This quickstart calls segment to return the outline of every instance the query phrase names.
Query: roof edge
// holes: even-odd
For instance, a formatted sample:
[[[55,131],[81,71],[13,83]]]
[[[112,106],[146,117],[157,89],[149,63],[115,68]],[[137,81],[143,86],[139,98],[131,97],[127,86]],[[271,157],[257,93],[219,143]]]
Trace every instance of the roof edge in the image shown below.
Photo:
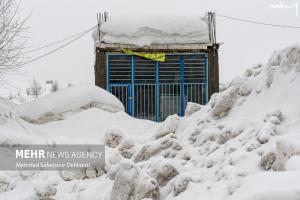
[[[212,46],[214,44],[210,43],[199,43],[181,44],[154,44],[147,46],[140,46],[129,44],[110,44],[103,43],[96,45],[96,48],[105,49],[121,49],[126,48],[136,50],[199,50],[203,49],[204,50],[208,48],[208,46]]]

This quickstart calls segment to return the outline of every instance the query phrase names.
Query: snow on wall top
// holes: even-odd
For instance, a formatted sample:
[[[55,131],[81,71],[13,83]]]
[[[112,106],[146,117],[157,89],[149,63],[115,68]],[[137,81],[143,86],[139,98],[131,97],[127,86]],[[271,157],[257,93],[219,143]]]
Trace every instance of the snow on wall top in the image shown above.
[[[154,44],[203,44],[209,43],[209,33],[208,24],[206,17],[200,16],[116,16],[114,15],[109,17],[107,21],[101,27],[100,37],[102,42],[110,44],[128,44],[142,47]],[[99,33],[98,28],[95,28],[92,35],[96,45],[99,45]]]
[[[49,121],[49,119],[60,119],[64,113],[70,112],[74,112],[92,107],[96,107],[106,111],[112,112],[125,111],[123,104],[114,96],[110,93],[103,89],[92,85],[81,84],[81,85],[70,86],[70,87],[63,89],[51,94],[37,99],[30,102],[26,103],[20,105],[16,108],[18,113],[21,117],[27,121],[37,123],[41,123]]]

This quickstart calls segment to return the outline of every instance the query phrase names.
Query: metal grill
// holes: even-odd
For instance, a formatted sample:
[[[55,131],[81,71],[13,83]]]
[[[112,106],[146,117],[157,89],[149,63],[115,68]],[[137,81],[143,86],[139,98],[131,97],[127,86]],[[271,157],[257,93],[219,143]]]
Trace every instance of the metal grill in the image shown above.
[[[131,59],[129,56],[123,55],[119,55],[121,56],[114,56],[110,57],[109,62],[109,77],[110,83],[130,83],[131,81]]]
[[[130,91],[130,85],[115,84],[111,84],[109,89],[111,93],[115,95],[123,104],[126,112],[129,113],[130,113],[130,105],[129,101]]]
[[[184,86],[184,95],[186,99],[185,102],[194,102],[200,104],[204,104],[206,103],[206,99],[205,97],[206,93],[205,89],[205,84],[203,83],[185,83]]]
[[[205,55],[189,55],[187,56],[183,56],[184,68],[184,82],[187,83],[205,83],[206,75],[206,69],[205,64],[206,66],[206,60],[204,56]]]
[[[180,83],[180,56],[171,56],[171,55],[166,57],[166,61],[162,63],[159,63],[159,82],[162,83]]]
[[[180,84],[176,83],[164,83],[160,84],[160,118],[163,120],[169,116],[170,115],[175,114],[179,114],[180,112],[180,102],[181,104],[180,95]]]
[[[205,104],[208,98],[207,91],[208,87],[207,82],[207,68],[208,70],[207,54],[201,53],[193,54],[167,54],[166,61],[162,63],[146,59],[140,57],[121,54],[107,54],[107,83],[109,91],[122,101],[127,113],[135,117],[157,121],[163,121],[168,115],[176,114],[183,116],[187,102],[193,102],[201,104]]]
[[[155,61],[146,59],[139,57],[135,57],[134,62],[135,60],[134,67],[134,82],[139,84],[144,83],[142,84],[155,83]]]
[[[155,89],[156,85],[154,84],[135,84],[134,89],[135,95],[135,99],[134,103],[135,109],[134,117],[145,119],[147,119],[155,121],[155,111],[156,113],[155,106],[155,100],[156,96],[155,93]]]

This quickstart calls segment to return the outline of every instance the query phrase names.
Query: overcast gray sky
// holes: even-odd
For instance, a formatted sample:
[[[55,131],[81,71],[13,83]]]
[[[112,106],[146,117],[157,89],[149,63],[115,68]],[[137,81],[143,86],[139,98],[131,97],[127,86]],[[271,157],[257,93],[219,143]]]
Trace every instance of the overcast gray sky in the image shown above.
[[[300,15],[297,17],[295,8],[300,2],[293,0],[273,1],[275,0],[218,0],[118,0],[21,0],[24,16],[32,11],[31,17],[28,20],[28,41],[27,45],[33,49],[61,39],[89,28],[97,23],[96,16],[96,12],[108,11],[111,17],[114,13],[133,14],[137,15],[137,20],[142,15],[159,13],[170,14],[174,13],[199,14],[209,11],[213,11],[225,15],[270,23],[300,26]],[[217,40],[224,43],[220,48],[220,76],[221,82],[227,82],[250,66],[257,63],[261,62],[265,63],[273,51],[299,42],[300,38],[300,29],[277,28],[239,22],[217,17]],[[14,87],[24,89],[33,77],[42,82],[46,80],[57,80],[62,83],[94,82],[93,66],[94,62],[93,41],[90,33],[82,38],[63,49],[42,59],[27,65],[23,70],[25,73],[21,76],[12,76],[8,79]],[[30,55],[33,58],[49,51],[56,47],[52,47]],[[273,8],[280,4],[287,6],[293,6],[293,8]]]

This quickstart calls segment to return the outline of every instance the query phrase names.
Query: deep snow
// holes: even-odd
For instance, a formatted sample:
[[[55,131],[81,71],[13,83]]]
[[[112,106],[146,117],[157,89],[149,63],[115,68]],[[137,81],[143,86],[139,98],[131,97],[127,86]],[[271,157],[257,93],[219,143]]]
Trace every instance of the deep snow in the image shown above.
[[[300,200],[300,87],[300,47],[292,46],[273,53],[267,64],[252,66],[242,75],[234,79],[222,92],[213,95],[206,106],[189,103],[186,110],[186,116],[181,118],[175,115],[168,117],[163,123],[155,123],[150,121],[135,119],[127,115],[117,99],[103,90],[88,86],[77,86],[43,98],[19,106],[0,100],[0,138],[1,146],[28,143],[95,143],[106,144],[106,166],[79,172],[0,172],[0,199],[56,199],[147,200],[176,200],[199,199],[222,200]],[[51,111],[54,116],[40,122],[42,116]],[[92,101],[95,106],[88,106]],[[84,90],[77,89],[84,87]]]
[[[98,107],[100,109],[111,112],[124,111],[124,107],[121,102],[117,99],[110,93],[103,89],[92,85],[81,84],[76,86],[71,86],[50,94],[46,96],[36,99],[27,103],[22,104],[16,108],[18,113],[20,117],[29,122],[42,123],[46,122],[52,119],[58,119],[68,112],[72,112],[73,113],[80,110],[94,107]]]

